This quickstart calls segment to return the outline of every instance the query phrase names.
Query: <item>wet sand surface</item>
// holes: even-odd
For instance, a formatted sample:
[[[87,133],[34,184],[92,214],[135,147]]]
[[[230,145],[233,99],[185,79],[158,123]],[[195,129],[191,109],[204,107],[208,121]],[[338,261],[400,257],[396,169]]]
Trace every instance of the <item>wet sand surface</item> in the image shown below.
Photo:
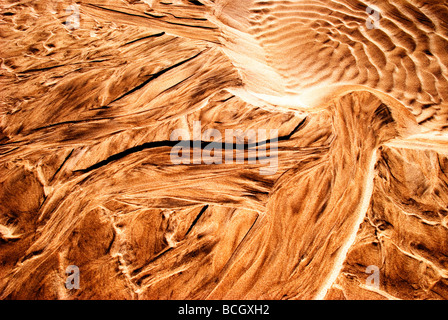
[[[448,299],[448,3],[444,1],[306,1],[302,0],[186,1],[9,1],[0,1],[0,299]],[[172,150],[178,142],[173,132],[186,133],[187,162],[174,164]],[[66,289],[67,266],[79,268],[80,290]],[[240,161],[225,161],[228,148],[246,148]],[[241,140],[225,135],[231,129],[258,133],[256,141],[248,135]],[[217,146],[211,153],[210,141]]]

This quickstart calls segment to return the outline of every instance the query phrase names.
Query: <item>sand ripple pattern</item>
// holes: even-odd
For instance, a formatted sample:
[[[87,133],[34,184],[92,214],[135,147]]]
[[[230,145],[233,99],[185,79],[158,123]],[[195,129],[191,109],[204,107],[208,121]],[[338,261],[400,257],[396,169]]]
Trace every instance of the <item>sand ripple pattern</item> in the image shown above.
[[[258,65],[243,65],[242,70],[249,91],[280,96],[285,94],[300,95],[310,91],[313,97],[328,93],[334,86],[359,85],[385,93],[396,99],[411,110],[417,119],[418,123],[429,129],[447,129],[448,69],[448,4],[442,1],[325,1],[321,0],[307,1],[300,0],[282,1],[243,1],[236,4],[230,2],[222,3],[220,13],[223,21],[238,29],[245,30],[254,38],[263,54],[266,63],[278,76],[268,88],[259,86],[270,82],[265,77],[266,72],[257,72]],[[378,28],[368,29],[369,14],[365,11],[369,5],[377,7],[381,13]],[[245,11],[247,15],[239,16],[235,13]],[[281,78],[281,85],[277,82]]]

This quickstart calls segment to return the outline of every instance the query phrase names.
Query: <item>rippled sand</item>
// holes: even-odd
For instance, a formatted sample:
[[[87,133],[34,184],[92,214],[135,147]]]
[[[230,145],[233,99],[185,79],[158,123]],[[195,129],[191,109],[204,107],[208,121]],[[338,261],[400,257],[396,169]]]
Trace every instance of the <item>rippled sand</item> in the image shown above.
[[[66,23],[73,13],[66,10],[71,1],[0,1],[0,298],[9,299],[448,299],[448,136],[448,1],[222,1],[79,1],[79,28],[69,29]],[[183,129],[193,135],[195,122],[201,122],[201,131],[235,129],[278,129],[278,143],[278,168],[272,175],[261,174],[262,162],[252,163],[247,152],[244,163],[174,165],[170,158],[172,130]],[[81,289],[66,289],[67,266],[79,266]],[[372,286],[368,266],[378,267],[378,286]],[[368,9],[373,5],[380,14],[374,29]],[[205,137],[192,153],[205,150],[209,139]]]

